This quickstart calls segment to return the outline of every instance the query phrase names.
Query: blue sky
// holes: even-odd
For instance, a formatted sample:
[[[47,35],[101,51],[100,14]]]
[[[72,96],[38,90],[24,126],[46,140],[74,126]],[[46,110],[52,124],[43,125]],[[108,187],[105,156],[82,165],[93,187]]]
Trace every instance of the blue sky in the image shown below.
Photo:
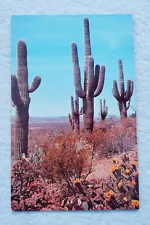
[[[104,88],[100,96],[95,98],[95,116],[98,116],[99,110],[99,99],[105,98],[108,106],[109,115],[119,115],[119,112],[117,102],[112,95],[112,84],[114,79],[118,80],[118,58],[121,58],[123,62],[125,81],[128,79],[134,80],[135,76],[134,67],[134,45],[133,40],[132,17],[131,15],[75,15],[71,16],[65,15],[59,16],[12,16],[11,31],[11,73],[16,73],[16,48],[19,40],[23,40],[27,43],[28,59],[29,85],[31,83],[35,75],[40,75],[42,80],[40,87],[31,95],[30,114],[32,116],[66,116],[70,111],[70,96],[74,94],[74,88],[72,64],[71,49],[71,42],[77,42],[82,81],[83,85],[84,48],[83,43],[83,19],[88,16],[90,24],[90,31],[92,54],[94,58],[95,64],[105,65],[106,69]],[[135,110],[136,106],[135,96],[136,94],[135,88],[131,101],[131,105]],[[134,113],[131,108],[128,113]],[[82,106],[82,99],[80,102]]]

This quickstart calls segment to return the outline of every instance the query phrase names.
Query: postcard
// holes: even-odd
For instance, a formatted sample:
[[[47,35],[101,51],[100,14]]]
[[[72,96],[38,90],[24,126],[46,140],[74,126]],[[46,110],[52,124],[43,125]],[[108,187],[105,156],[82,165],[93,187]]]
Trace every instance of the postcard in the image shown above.
[[[33,16],[26,15],[18,16],[12,16],[11,23],[11,96],[12,105],[11,130],[11,210],[16,211],[36,211],[59,210],[65,211],[76,210],[122,210],[139,209],[138,151],[136,129],[136,93],[134,63],[134,48],[132,15],[111,15],[75,15]]]

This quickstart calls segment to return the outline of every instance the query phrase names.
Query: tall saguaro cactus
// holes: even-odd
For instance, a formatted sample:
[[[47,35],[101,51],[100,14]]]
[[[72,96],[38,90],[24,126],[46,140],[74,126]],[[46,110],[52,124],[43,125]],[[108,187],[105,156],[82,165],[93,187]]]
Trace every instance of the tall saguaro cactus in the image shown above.
[[[83,99],[83,112],[84,130],[88,132],[92,132],[93,130],[94,109],[94,97],[97,97],[102,91],[104,83],[105,75],[105,67],[103,66],[96,65],[95,68],[95,72],[94,69],[94,60],[91,54],[90,34],[89,27],[89,21],[86,17],[84,20],[84,89],[82,89],[81,83],[80,66],[79,68],[78,52],[76,43],[72,43],[72,60],[73,64],[74,80],[75,90],[79,97]]]
[[[124,79],[123,70],[122,60],[120,59],[118,60],[119,68],[119,81],[120,91],[119,93],[117,82],[115,79],[113,82],[113,90],[112,88],[113,95],[116,99],[118,102],[120,114],[121,119],[126,118],[127,116],[127,110],[129,109],[130,105],[131,98],[133,93],[134,84],[133,81],[129,80],[127,80],[127,90],[125,91]]]
[[[26,44],[23,40],[18,42],[17,51],[17,76],[13,75],[11,77],[11,94],[12,102],[16,109],[15,124],[15,145],[16,159],[20,159],[23,153],[27,156],[28,146],[28,133],[29,113],[29,108],[30,100],[29,93],[31,93],[35,91],[39,86],[42,79],[38,76],[35,77],[31,86],[32,87],[28,87],[28,78],[27,57],[27,49]]]
[[[82,115],[82,107],[79,113],[79,98],[77,94],[75,95],[75,99],[74,101],[73,96],[71,96],[71,113],[73,114],[70,114],[72,115],[68,114],[70,125],[71,123],[72,130],[75,130],[78,134],[80,130],[80,115]]]
[[[102,105],[102,101],[100,98],[100,110],[101,120],[105,120],[106,117],[108,113],[108,108],[105,103],[105,98],[103,101],[103,107]]]

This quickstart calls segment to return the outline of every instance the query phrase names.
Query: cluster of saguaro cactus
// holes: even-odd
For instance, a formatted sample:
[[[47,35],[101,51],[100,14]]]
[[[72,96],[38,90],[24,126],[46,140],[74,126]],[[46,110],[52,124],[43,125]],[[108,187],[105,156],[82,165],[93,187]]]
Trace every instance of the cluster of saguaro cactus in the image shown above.
[[[94,108],[94,97],[97,97],[102,91],[104,83],[105,75],[105,66],[101,66],[97,65],[95,67],[95,72],[94,69],[94,60],[92,56],[91,50],[90,37],[89,25],[89,21],[86,17],[84,20],[84,89],[82,89],[81,83],[80,66],[79,68],[78,52],[76,43],[72,43],[72,58],[73,66],[74,80],[75,90],[79,97],[83,99],[83,113],[84,131],[91,132],[93,131]]]
[[[108,113],[108,105],[107,107],[105,103],[105,99],[103,100],[103,104],[102,106],[102,101],[100,98],[100,110],[101,120],[105,120],[106,117]]]
[[[75,93],[75,100],[71,96],[71,108],[72,112],[68,116],[73,130],[74,130],[78,133],[80,129],[80,115],[84,114],[83,115],[84,129],[85,132],[93,132],[94,116],[94,97],[99,96],[103,89],[105,77],[105,67],[103,64],[100,68],[99,64],[94,67],[94,60],[92,56],[90,40],[89,20],[86,17],[84,20],[84,88],[82,88],[81,82],[81,78],[79,62],[78,55],[77,45],[74,41],[71,46],[72,50],[72,58],[74,79]],[[27,156],[28,148],[28,135],[29,113],[29,109],[30,99],[29,94],[35,91],[39,86],[42,79],[38,76],[35,77],[31,86],[32,87],[28,87],[28,79],[27,56],[27,49],[26,45],[24,41],[19,41],[17,48],[17,76],[13,75],[11,77],[11,96],[13,105],[16,109],[15,124],[15,142],[16,158],[20,159],[23,153]],[[127,111],[130,107],[130,103],[133,92],[133,81],[129,80],[127,82],[127,90],[125,90],[123,70],[122,62],[119,58],[119,83],[120,91],[119,93],[117,82],[115,79],[113,82],[113,95],[118,102],[120,113],[121,118],[127,117]],[[105,104],[105,98],[102,107],[102,102],[100,99],[100,108],[101,120],[105,120],[108,113],[108,108]],[[83,106],[79,113],[79,96],[83,101]]]
[[[84,108],[81,108],[80,112],[79,109],[79,98],[77,94],[75,96],[75,100],[74,100],[72,95],[71,97],[71,114],[72,115],[68,114],[70,125],[71,123],[72,130],[75,130],[78,134],[80,130],[80,115],[82,115],[82,109]]]
[[[118,60],[119,68],[119,78],[120,94],[119,92],[117,82],[115,79],[113,82],[113,88],[112,93],[113,91],[113,96],[115,97],[118,102],[119,108],[121,119],[126,118],[127,116],[127,110],[129,109],[130,105],[131,97],[133,93],[133,90],[134,86],[133,81],[129,80],[127,80],[127,89],[125,92],[124,78],[123,71],[123,67],[121,59]]]
[[[27,156],[28,146],[28,133],[29,113],[29,108],[30,100],[29,93],[31,93],[35,91],[39,86],[42,79],[38,76],[35,77],[31,86],[32,87],[28,87],[28,78],[27,57],[27,49],[26,45],[24,41],[20,41],[18,42],[17,51],[17,76],[13,75],[11,77],[11,94],[12,102],[16,109],[15,124],[15,143],[16,159],[20,159],[23,153]]]

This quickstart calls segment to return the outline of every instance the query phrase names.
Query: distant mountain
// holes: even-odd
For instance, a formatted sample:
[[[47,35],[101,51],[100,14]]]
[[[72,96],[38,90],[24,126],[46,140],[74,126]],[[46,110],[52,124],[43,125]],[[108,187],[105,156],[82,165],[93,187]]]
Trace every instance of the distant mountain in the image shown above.
[[[64,116],[54,117],[56,116],[50,117],[36,117],[30,116],[29,121],[30,124],[44,124],[49,123],[47,124],[52,123],[66,123],[66,122],[68,123],[69,122],[68,117],[69,116]],[[112,119],[118,121],[119,118],[115,116],[108,116],[107,119],[110,120]],[[100,121],[100,117],[96,117],[93,119],[97,122]],[[14,122],[14,116],[12,116],[11,119],[12,125]],[[80,121],[83,122],[83,117],[80,117]]]
[[[64,122],[68,122],[68,118],[67,116],[53,117],[32,117],[32,115],[29,119],[29,123],[32,124],[36,124],[40,123],[40,124],[44,123],[42,124],[47,123],[57,123]],[[11,117],[11,122],[14,123],[14,116]]]

